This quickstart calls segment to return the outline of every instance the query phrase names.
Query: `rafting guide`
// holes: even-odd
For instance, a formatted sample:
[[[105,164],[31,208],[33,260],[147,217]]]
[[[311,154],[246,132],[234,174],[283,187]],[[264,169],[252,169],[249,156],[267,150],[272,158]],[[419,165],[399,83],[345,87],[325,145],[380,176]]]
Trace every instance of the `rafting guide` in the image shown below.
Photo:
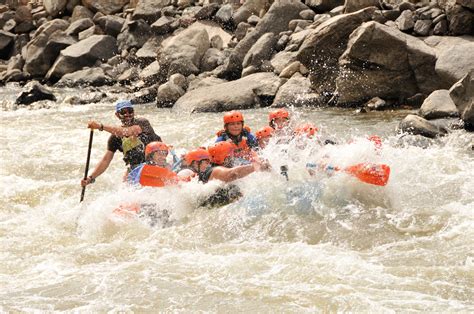
[[[148,120],[144,118],[135,118],[133,105],[130,100],[121,100],[116,103],[115,108],[115,116],[122,122],[121,126],[105,125],[96,121],[90,121],[87,126],[92,130],[106,131],[111,134],[107,143],[107,150],[101,160],[96,166],[91,175],[86,178],[81,180],[81,185],[85,186],[94,182],[96,178],[102,174],[109,166],[117,149],[123,153],[123,160],[128,167],[126,174],[139,165],[145,162],[145,158],[144,151],[147,144],[154,141],[161,141],[161,137],[156,134],[153,128]]]

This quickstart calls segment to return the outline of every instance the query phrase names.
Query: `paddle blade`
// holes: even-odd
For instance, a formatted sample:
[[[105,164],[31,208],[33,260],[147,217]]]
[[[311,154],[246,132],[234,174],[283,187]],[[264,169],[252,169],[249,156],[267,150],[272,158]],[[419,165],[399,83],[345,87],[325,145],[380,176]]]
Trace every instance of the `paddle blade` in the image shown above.
[[[162,187],[166,185],[176,184],[178,180],[177,174],[168,169],[150,165],[145,165],[142,170],[140,180],[140,184],[143,186]]]
[[[390,166],[383,164],[377,164],[361,163],[345,168],[344,171],[356,177],[361,181],[367,183],[380,186],[385,186],[388,182],[390,174]]]

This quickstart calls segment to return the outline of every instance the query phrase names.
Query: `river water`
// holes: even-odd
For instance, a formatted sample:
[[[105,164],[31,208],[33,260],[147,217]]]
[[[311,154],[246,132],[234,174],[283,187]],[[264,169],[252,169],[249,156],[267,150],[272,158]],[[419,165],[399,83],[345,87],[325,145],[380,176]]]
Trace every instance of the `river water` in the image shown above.
[[[342,144],[322,147],[306,142],[306,148],[289,146],[286,154],[274,144],[264,154],[275,170],[267,173],[255,173],[239,181],[244,196],[236,202],[219,208],[200,208],[197,199],[213,192],[216,182],[204,186],[193,182],[180,187],[134,190],[121,183],[124,168],[120,152],[116,155],[109,169],[87,188],[84,203],[79,203],[89,132],[84,126],[92,118],[107,124],[116,124],[111,103],[76,106],[46,103],[49,109],[9,109],[17,89],[3,88],[1,117],[0,214],[0,311],[97,311],[128,312],[190,310],[230,312],[317,312],[354,311],[387,312],[474,312],[474,170],[473,135],[458,130],[439,140],[418,142],[409,136],[401,137],[394,131],[398,123],[408,112],[354,114],[354,110],[328,109],[299,109],[292,112],[298,122],[311,121],[320,127],[320,133]],[[148,118],[159,135],[179,152],[210,142],[221,126],[222,113],[185,115],[145,105],[136,107],[137,115]],[[361,162],[384,163],[392,168],[389,183],[384,187],[367,184],[343,173],[309,175],[304,166],[307,161],[316,162],[322,159],[342,167]],[[170,212],[171,224],[151,226],[146,219],[126,219],[111,212],[126,201],[153,202]],[[254,131],[266,123],[267,109],[243,110],[247,123]],[[92,168],[105,152],[108,134],[95,131],[91,161]],[[383,137],[382,150],[376,151],[366,137],[373,134]],[[279,172],[280,165],[288,165],[289,182]],[[85,91],[73,90],[66,93],[80,95]]]

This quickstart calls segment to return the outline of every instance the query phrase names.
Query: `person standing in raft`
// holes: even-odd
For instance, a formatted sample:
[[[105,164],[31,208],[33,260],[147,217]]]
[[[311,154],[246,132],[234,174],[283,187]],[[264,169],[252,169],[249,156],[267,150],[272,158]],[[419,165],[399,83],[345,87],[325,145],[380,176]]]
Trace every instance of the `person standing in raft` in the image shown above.
[[[87,127],[94,130],[105,131],[111,133],[107,145],[107,150],[101,160],[95,168],[90,176],[85,179],[81,180],[81,185],[84,186],[94,182],[96,178],[102,174],[109,166],[117,149],[123,153],[123,159],[128,168],[127,173],[145,161],[144,150],[147,144],[154,141],[161,141],[161,137],[156,134],[153,128],[148,120],[144,118],[135,118],[133,105],[130,100],[123,100],[116,103],[115,110],[115,116],[121,121],[122,125],[120,126],[105,125],[96,121],[90,121]]]
[[[241,158],[251,161],[255,159],[256,155],[254,151],[259,146],[255,137],[247,126],[244,126],[244,119],[242,113],[236,111],[232,111],[225,114],[223,119],[224,123],[224,129],[218,132],[216,142],[226,141],[231,143],[235,146],[234,153],[234,157]]]

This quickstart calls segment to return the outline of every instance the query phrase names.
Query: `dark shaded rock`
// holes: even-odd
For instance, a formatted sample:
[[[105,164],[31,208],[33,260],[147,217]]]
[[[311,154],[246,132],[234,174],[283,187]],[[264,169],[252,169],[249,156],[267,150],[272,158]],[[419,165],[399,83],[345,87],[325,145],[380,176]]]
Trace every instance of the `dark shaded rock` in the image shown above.
[[[228,28],[232,28],[233,23],[232,22],[233,7],[229,4],[225,4],[227,5],[223,5],[216,13],[215,16],[215,20],[219,23]]]
[[[248,30],[251,29],[252,26],[249,24],[245,22],[242,22],[238,24],[236,29],[234,33],[235,38],[239,41],[243,39],[247,34]]]
[[[423,118],[416,115],[409,115],[401,121],[399,125],[399,131],[415,135],[421,135],[429,138],[433,138],[441,136],[447,134],[447,130],[439,127]]]
[[[94,22],[89,18],[84,18],[76,21],[69,25],[69,26],[65,31],[67,35],[71,35],[73,36],[77,35],[82,31],[94,26]]]
[[[42,100],[49,100],[56,101],[56,98],[52,91],[39,83],[35,81],[32,81],[25,85],[22,91],[16,99],[15,103],[21,105],[29,105],[35,102]]]
[[[107,34],[114,37],[117,37],[121,30],[125,21],[125,19],[121,17],[113,15],[109,15],[98,18],[96,23],[100,26],[103,31]]]
[[[12,49],[14,45],[14,41],[16,37],[15,35],[9,32],[4,31],[0,30],[0,59],[4,59],[5,60],[9,59]]]
[[[170,81],[166,82],[166,83],[159,86],[156,98],[157,106],[160,107],[172,107],[180,97],[184,95],[185,93],[184,89]]]
[[[417,35],[424,36],[430,35],[429,34],[431,29],[432,23],[432,21],[430,20],[417,20],[414,27],[414,31]]]
[[[137,50],[136,57],[140,64],[145,65],[147,65],[151,63],[156,60],[157,56],[157,53],[159,49],[161,44],[165,38],[164,36],[152,36],[138,51]]]
[[[150,86],[152,87],[147,87],[139,90],[139,91],[134,93],[132,98],[131,99],[132,103],[135,104],[140,104],[154,102],[156,99],[158,87],[156,86]]]
[[[404,31],[408,31],[414,28],[415,24],[415,21],[413,12],[409,10],[404,10],[400,15],[395,21],[397,25],[399,30]]]
[[[297,58],[302,64],[308,68],[310,72],[309,77],[312,83],[313,89],[320,94],[327,92],[331,93],[336,89],[335,80],[339,72],[339,66],[338,62],[339,58],[343,53],[349,40],[349,35],[364,22],[370,20],[375,8],[366,8],[366,9],[350,14],[333,17],[325,21],[315,29],[306,37],[297,54]]]
[[[456,0],[456,4],[458,4],[464,7],[474,11],[474,1],[470,0]]]
[[[172,27],[173,23],[175,20],[175,18],[167,16],[162,16],[151,25],[151,28],[152,32],[158,35],[162,35],[170,32],[174,30]]]
[[[344,5],[345,0],[306,0],[305,3],[307,6],[317,11],[318,12],[326,12],[331,10],[339,6]]]
[[[449,94],[449,90],[437,90],[430,94],[425,100],[419,111],[419,115],[424,118],[428,120],[450,117],[455,117],[459,116],[458,111],[454,103]]]
[[[371,99],[366,103],[363,106],[369,110],[376,110],[378,111],[385,110],[390,107],[386,101],[378,97],[375,97]]]
[[[238,80],[216,85],[200,88],[189,91],[175,103],[173,110],[180,112],[218,112],[236,109],[254,108],[257,106],[268,106],[273,100],[281,83],[279,78],[272,73],[256,73],[245,77]]]
[[[142,20],[136,21],[130,21],[126,22],[122,31],[117,37],[118,46],[120,51],[127,50],[134,47],[137,48],[141,48],[148,40],[151,36],[151,28],[147,23]]]
[[[99,26],[95,25],[93,25],[93,26],[85,30],[80,32],[78,35],[78,40],[81,41],[93,35],[103,35],[103,31],[102,30]]]
[[[316,14],[313,10],[309,9],[301,11],[299,15],[302,19],[314,21],[313,20]],[[307,2],[306,5],[308,5],[309,6]]]
[[[139,74],[139,79],[140,79],[144,81],[147,86],[152,85],[158,82],[160,74],[160,66],[158,62],[159,61],[154,61],[142,70]]]
[[[380,8],[380,4],[378,0],[345,0],[344,7],[345,5],[344,13],[352,13],[368,7],[375,7]]]
[[[245,68],[249,66],[253,66],[258,69],[259,69],[264,61],[270,59],[272,55],[276,52],[275,47],[278,37],[274,34],[270,32],[265,34],[261,36],[248,52],[243,60],[242,67]]]
[[[83,6],[79,5],[77,6],[75,6],[73,10],[70,22],[73,23],[78,20],[86,18],[92,19],[94,15],[90,10]]]
[[[448,32],[448,25],[446,20],[444,19],[438,22],[437,22],[433,30],[433,34],[436,35],[442,36],[447,34]]]
[[[211,19],[216,13],[219,9],[219,5],[216,3],[212,3],[208,5],[206,5],[197,12],[194,16],[197,20],[202,20]]]
[[[277,53],[271,60],[271,64],[274,69],[274,72],[278,75],[290,64],[295,61],[296,61],[296,52],[291,52],[284,51]]]
[[[407,1],[403,1],[403,2],[399,4],[398,9],[401,13],[402,12],[406,10],[415,11],[417,7],[416,6],[416,5],[412,3]]]
[[[449,24],[449,30],[451,34],[456,35],[470,35],[474,33],[474,14],[467,9],[459,5],[455,5],[447,11],[447,16]]]
[[[201,70],[205,72],[214,70],[215,68],[223,63],[225,59],[224,53],[215,48],[209,48],[204,55],[201,61]]]

